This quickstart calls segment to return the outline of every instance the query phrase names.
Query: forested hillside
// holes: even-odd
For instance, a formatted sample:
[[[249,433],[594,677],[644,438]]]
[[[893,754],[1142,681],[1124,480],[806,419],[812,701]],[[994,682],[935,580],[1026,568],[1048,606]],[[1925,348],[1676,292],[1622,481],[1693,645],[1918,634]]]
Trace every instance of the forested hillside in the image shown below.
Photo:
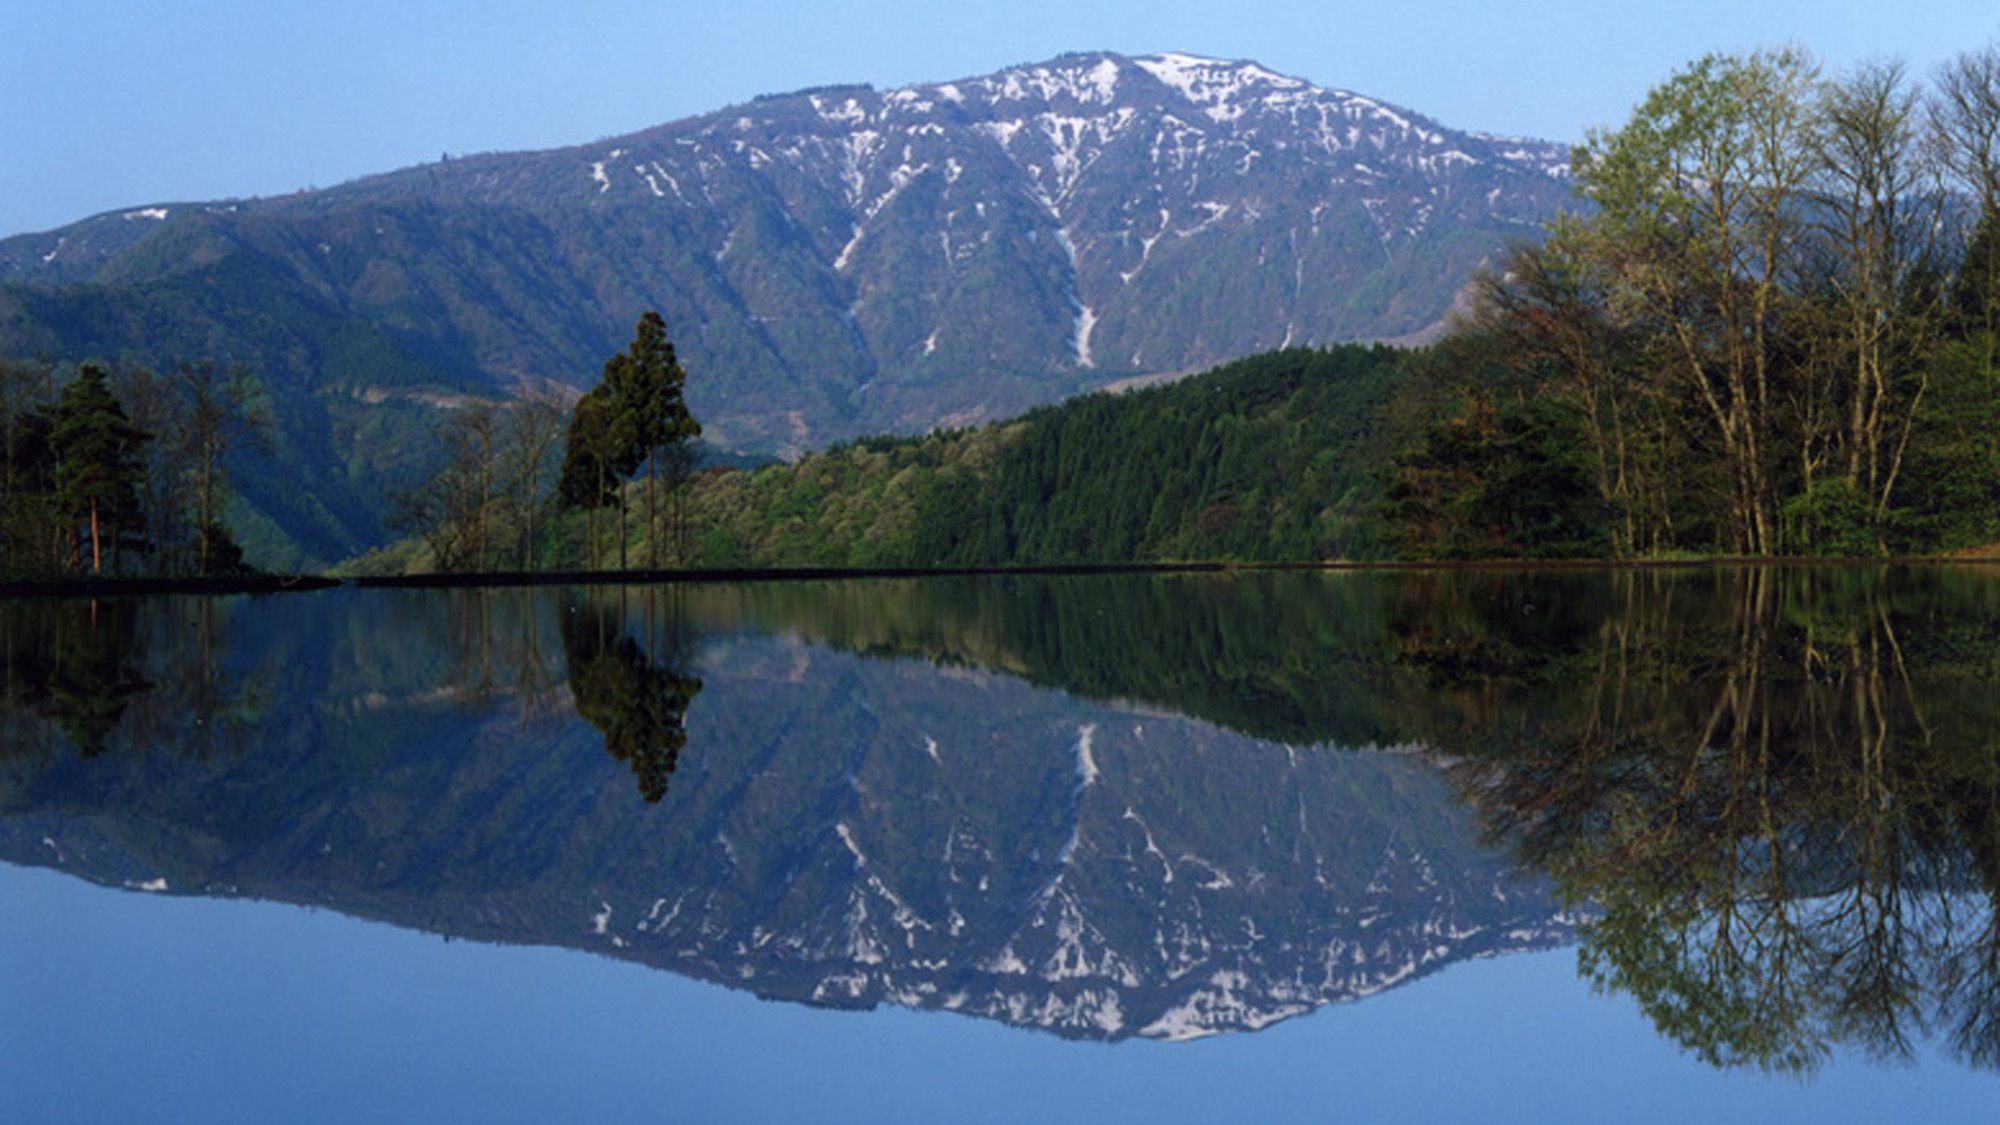
[[[691,484],[684,507],[695,547],[687,562],[699,566],[975,566],[1154,561],[1314,561],[1374,554],[1372,471],[1391,448],[1376,416],[1410,371],[1411,352],[1353,346],[1326,350],[1293,349],[1234,362],[1203,376],[1125,394],[1097,394],[974,431],[866,440],[754,472],[714,471]]]

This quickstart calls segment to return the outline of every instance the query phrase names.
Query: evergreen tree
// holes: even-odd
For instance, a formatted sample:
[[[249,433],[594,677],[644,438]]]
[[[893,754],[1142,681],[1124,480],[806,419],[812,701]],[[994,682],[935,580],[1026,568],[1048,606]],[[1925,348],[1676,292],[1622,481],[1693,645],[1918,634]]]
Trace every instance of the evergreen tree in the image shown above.
[[[1562,558],[1604,556],[1611,545],[1611,509],[1599,492],[1574,410],[1552,398],[1499,406],[1475,396],[1457,416],[1441,420],[1426,430],[1419,445],[1396,457],[1382,504],[1389,538],[1402,557],[1414,559]]]
[[[11,576],[48,571],[54,561],[50,553],[58,538],[53,507],[53,455],[50,450],[52,419],[47,405],[52,374],[44,365],[0,360],[0,511],[7,515],[0,523],[0,574]]]
[[[704,682],[676,667],[678,631],[672,629],[650,649],[626,630],[616,610],[594,600],[572,603],[563,618],[562,638],[570,687],[578,714],[601,731],[606,751],[631,767],[644,801],[658,804],[665,796],[680,753],[688,743],[685,715]]]
[[[678,483],[689,466],[688,451],[701,430],[688,411],[681,393],[685,380],[659,313],[649,311],[640,318],[631,347],[606,361],[598,384],[577,403],[570,425],[558,492],[564,506],[590,511],[616,503],[620,516],[620,563],[624,565],[623,496],[621,486],[643,463],[648,465],[648,527],[649,561],[656,563],[656,483],[661,463],[665,463],[672,483]]]
[[[1991,210],[1983,210],[1948,291],[1945,331],[1948,337],[1959,340],[1970,340],[1984,337],[1989,354],[1992,339],[2000,335],[2000,218]]]
[[[77,378],[64,388],[53,411],[51,450],[55,458],[54,485],[57,511],[73,527],[87,525],[91,548],[91,572],[103,573],[105,543],[110,542],[114,570],[122,533],[140,526],[139,489],[143,474],[139,453],[151,436],[131,423],[109,384],[106,373],[95,365],[84,365]],[[82,536],[78,532],[72,557],[80,562]]]
[[[629,414],[630,440],[647,465],[647,537],[649,565],[658,565],[657,485],[663,459],[667,467],[670,488],[678,485],[689,467],[685,454],[702,429],[689,413],[682,396],[686,376],[678,361],[661,315],[649,310],[639,320],[633,341],[625,355],[627,361],[614,369],[621,383],[613,389],[613,396]]]

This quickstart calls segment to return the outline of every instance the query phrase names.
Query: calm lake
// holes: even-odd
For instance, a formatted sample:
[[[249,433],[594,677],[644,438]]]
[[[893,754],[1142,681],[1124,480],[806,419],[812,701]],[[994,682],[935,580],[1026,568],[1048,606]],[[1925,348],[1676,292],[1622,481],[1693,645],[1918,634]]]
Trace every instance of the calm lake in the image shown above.
[[[0,1118],[27,1122],[461,1120],[854,1121],[2000,1120],[2000,570],[1755,568],[1601,572],[1327,573],[896,580],[0,602]]]

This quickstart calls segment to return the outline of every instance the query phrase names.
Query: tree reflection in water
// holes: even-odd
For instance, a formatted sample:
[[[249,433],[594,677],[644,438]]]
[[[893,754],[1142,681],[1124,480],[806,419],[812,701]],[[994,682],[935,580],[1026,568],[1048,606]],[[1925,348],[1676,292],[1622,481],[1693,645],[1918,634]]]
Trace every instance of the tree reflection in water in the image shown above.
[[[227,648],[228,610],[213,599],[82,598],[13,601],[0,607],[0,757],[44,753],[65,744],[86,760],[111,752],[167,746],[189,756],[238,749],[264,686],[260,679],[226,675],[221,664]]]
[[[19,757],[67,748],[81,758],[165,750],[193,758],[253,746],[259,718],[275,696],[323,691],[347,707],[422,700],[476,709],[507,705],[520,721],[545,724],[553,718],[560,686],[541,618],[554,607],[529,590],[415,592],[371,603],[371,625],[354,625],[347,617],[356,607],[320,599],[291,603],[307,613],[281,637],[266,626],[254,637],[232,637],[230,624],[242,599],[195,597],[20,600],[0,606],[0,757]],[[696,646],[674,592],[572,591],[561,597],[561,651],[576,712],[603,733],[607,751],[631,767],[647,802],[661,801],[686,737],[684,715],[703,682],[684,671]],[[289,652],[297,636],[339,636],[356,627],[370,639],[324,669]],[[232,646],[264,653],[247,669],[228,659]],[[627,623],[627,610],[644,613],[636,635]]]
[[[681,670],[689,658],[690,638],[679,626],[682,613],[663,614],[658,589],[644,592],[645,644],[629,632],[625,622],[628,593],[574,595],[564,610],[562,637],[570,687],[578,714],[601,732],[607,752],[631,767],[644,800],[656,804],[664,798],[679,755],[687,741],[685,715],[703,681]]]
[[[0,664],[4,664],[6,693],[51,722],[84,758],[103,754],[131,700],[151,688],[141,670],[136,602],[92,599],[38,604],[10,612],[0,645]]]
[[[305,736],[381,712],[390,726],[442,709],[504,715],[509,737],[556,738],[567,715],[560,684],[650,802],[662,801],[686,738],[685,715],[700,690],[690,620],[729,630],[749,621],[870,654],[979,665],[1078,694],[1148,702],[1287,744],[1426,746],[1492,835],[1588,914],[1581,965],[1600,987],[1632,994],[1663,1031],[1714,1064],[1805,1073],[1847,1049],[1898,1060],[1933,1038],[1972,1066],[2000,1067],[2000,585],[1977,570],[1703,569],[1693,571],[1239,576],[1181,581],[1129,578],[329,595],[254,613],[231,601],[7,603],[0,614],[0,758],[22,762],[31,806],[64,747],[97,760],[46,783],[98,797],[132,752],[175,746],[192,762],[280,737],[274,714]],[[307,794],[344,791],[324,778],[379,778],[373,743],[286,761],[274,775]],[[216,797],[203,773],[183,782],[155,753],[130,788],[199,795],[206,833]],[[265,785],[242,804],[248,823],[308,823]],[[507,826],[536,840],[563,816]],[[457,848],[472,832],[501,828],[439,826]],[[432,737],[430,724],[408,723],[407,739]]]
[[[1428,733],[1463,795],[1528,865],[1551,873],[1566,899],[1602,912],[1583,932],[1580,966],[1600,987],[1630,993],[1661,1029],[1712,1064],[1808,1073],[1843,1046],[1893,1061],[1935,1034],[1967,1064],[2000,1069],[2000,692],[1996,692],[1993,584],[1985,578],[1947,573],[1757,569],[1711,576],[1707,591],[1688,579],[1641,573],[1615,576],[1601,630],[1516,663],[1462,660],[1466,648],[1502,649],[1526,598],[1495,595],[1483,633],[1457,637],[1450,658],[1420,637],[1401,656],[1452,700],[1506,696],[1504,709],[1462,709]]]

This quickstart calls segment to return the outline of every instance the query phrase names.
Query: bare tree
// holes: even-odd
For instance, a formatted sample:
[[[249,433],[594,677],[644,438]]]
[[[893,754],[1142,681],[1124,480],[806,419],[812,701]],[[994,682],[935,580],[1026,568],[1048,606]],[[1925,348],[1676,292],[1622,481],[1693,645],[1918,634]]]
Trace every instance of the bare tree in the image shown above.
[[[1942,157],[1961,187],[1972,192],[1985,212],[2000,206],[2000,43],[1956,56],[1937,71],[1930,107],[1930,123]]]
[[[436,473],[416,487],[391,493],[393,527],[422,536],[431,550],[436,568],[449,572],[490,570],[497,495],[496,468],[500,422],[491,404],[477,403],[455,410],[443,429],[444,462]]]
[[[1920,99],[1899,62],[1868,63],[1826,86],[1820,98],[1822,120],[1814,194],[1822,220],[1818,282],[1829,292],[1832,319],[1822,337],[1831,353],[1829,401],[1844,405],[1838,424],[1828,420],[1841,448],[1837,468],[1847,485],[1868,503],[1878,529],[1889,504],[1912,423],[1925,391],[1925,364],[1906,362],[1932,323],[1941,249],[1937,241],[1944,206],[1937,169],[1922,141]],[[1812,492],[1817,446],[1809,437],[1801,446],[1806,493]],[[1821,398],[1809,390],[1806,416],[1810,421]]]
[[[552,462],[561,444],[567,423],[567,406],[552,391],[528,389],[509,410],[506,427],[506,475],[516,492],[522,530],[519,540],[519,564],[523,570],[535,570],[536,524]]]
[[[199,573],[208,573],[229,560],[219,557],[230,548],[222,517],[231,495],[226,463],[229,456],[239,450],[269,450],[271,421],[262,404],[262,388],[246,368],[235,366],[222,373],[209,361],[178,364],[175,377],[179,395],[178,412],[167,443],[187,482],[192,508],[195,542],[195,564]]]
[[[2000,304],[1989,296],[2000,289],[2000,211],[2000,43],[1957,56],[1938,71],[1930,104],[1929,121],[1938,156],[1958,190],[1968,193],[1977,203],[1972,232],[1963,238],[1967,251],[1959,267],[1959,292],[1982,294],[1977,308],[1957,308],[1953,314],[1971,321],[1968,326],[1987,334],[1986,365],[1995,363],[1994,344],[2000,336]]]

